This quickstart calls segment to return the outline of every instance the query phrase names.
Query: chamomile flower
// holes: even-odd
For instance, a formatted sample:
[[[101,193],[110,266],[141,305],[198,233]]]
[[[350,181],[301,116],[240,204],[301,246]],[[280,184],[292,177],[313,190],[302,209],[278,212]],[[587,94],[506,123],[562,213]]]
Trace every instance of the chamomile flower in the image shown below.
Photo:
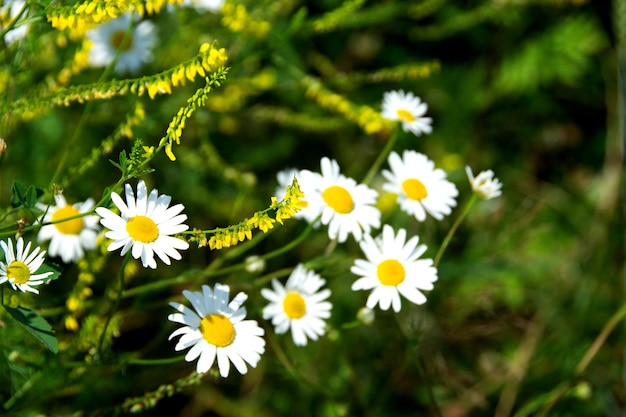
[[[307,345],[307,337],[312,340],[316,340],[325,333],[325,324],[323,320],[330,317],[331,303],[325,300],[332,294],[329,289],[319,290],[327,282],[313,271],[305,269],[303,265],[299,264],[289,277],[285,286],[276,280],[272,280],[273,290],[267,289],[261,289],[261,295],[271,302],[263,310],[263,319],[271,319],[277,334],[283,334],[290,328],[295,345],[302,346]]]
[[[293,168],[288,168],[277,173],[277,179],[278,185],[275,194],[278,200],[282,200],[285,196],[287,186],[291,185],[294,177],[297,179],[300,189],[303,193],[305,206],[292,217],[299,219],[302,219],[310,223],[316,220],[319,214],[315,207],[310,206],[307,201],[307,195],[310,195],[313,191],[311,187],[310,181],[307,181],[307,175],[301,175],[301,171]]]
[[[181,5],[185,7],[190,7],[194,8],[199,11],[208,11],[216,13],[220,11],[225,1],[223,0],[184,0]]]
[[[142,179],[137,186],[137,195],[136,199],[130,184],[125,184],[126,202],[115,192],[111,192],[111,199],[120,211],[120,216],[103,207],[96,208],[97,214],[101,216],[100,224],[109,229],[104,235],[113,241],[108,247],[108,251],[114,251],[120,248],[122,257],[130,250],[134,259],[141,259],[144,267],[156,268],[155,253],[165,264],[170,265],[170,258],[180,260],[181,256],[178,250],[186,250],[190,246],[186,241],[171,236],[189,229],[187,225],[183,223],[188,217],[181,213],[185,207],[180,203],[169,208],[171,197],[163,194],[159,196],[157,189],[153,189],[148,196],[145,183]]]
[[[418,136],[425,132],[427,134],[432,132],[431,124],[433,120],[429,117],[423,117],[426,112],[428,107],[426,103],[422,102],[419,97],[410,92],[406,93],[402,90],[384,93],[381,115],[388,120],[396,121],[400,121],[405,132],[409,131]]]
[[[9,282],[13,289],[38,294],[39,292],[35,287],[47,282],[46,279],[54,272],[47,272],[36,274],[44,262],[45,251],[41,251],[39,247],[35,248],[29,255],[31,245],[30,241],[24,248],[24,242],[21,236],[17,241],[14,249],[12,240],[0,241],[0,247],[4,253],[4,262],[0,262],[0,283]]]
[[[212,291],[209,286],[203,285],[202,292],[183,291],[183,295],[192,303],[193,310],[184,305],[174,302],[169,304],[179,312],[168,316],[168,320],[185,325],[172,332],[170,340],[177,336],[181,336],[175,347],[176,351],[191,348],[184,358],[188,362],[198,359],[196,369],[198,373],[204,373],[209,370],[217,357],[217,366],[222,377],[228,377],[231,361],[239,373],[243,374],[247,372],[247,364],[255,368],[265,350],[264,330],[253,320],[245,320],[246,310],[242,305],[247,298],[245,294],[240,292],[229,304],[229,286],[217,283]]]
[[[416,305],[426,303],[426,298],[420,290],[433,290],[433,284],[437,279],[437,272],[432,259],[418,259],[427,249],[425,245],[418,245],[419,238],[415,236],[406,241],[407,234],[405,229],[399,229],[397,235],[390,225],[384,225],[382,235],[375,240],[367,234],[359,245],[368,260],[356,259],[350,271],[360,277],[352,284],[352,290],[372,290],[368,298],[366,306],[371,309],[378,304],[382,310],[388,310],[390,305],[395,312],[399,312],[401,308],[400,294]]]
[[[76,262],[84,257],[84,251],[95,249],[98,230],[98,216],[88,215],[57,223],[45,225],[38,232],[38,242],[50,241],[48,251],[49,256],[60,256],[64,263]],[[41,223],[55,222],[84,213],[91,211],[94,206],[94,201],[89,199],[82,203],[68,205],[62,194],[55,194],[56,206],[47,206],[40,203],[36,206],[46,213],[38,219]]]
[[[451,213],[452,207],[456,206],[455,198],[458,194],[458,190],[454,184],[446,180],[446,173],[441,169],[435,169],[434,163],[423,154],[410,150],[404,150],[402,158],[394,151],[388,156],[388,161],[391,171],[383,169],[382,173],[387,181],[382,189],[398,194],[398,202],[401,208],[407,213],[414,216],[419,221],[425,221],[427,212],[438,220]]]
[[[133,26],[127,36],[132,20],[137,21],[139,17],[128,13],[102,24],[87,32],[86,36],[92,43],[89,53],[88,62],[91,67],[103,67],[109,65],[115,58],[118,53],[118,49],[123,48],[117,57],[114,69],[116,73],[136,73],[142,65],[153,60],[152,51],[157,44],[156,27],[151,21],[144,20]]]
[[[19,17],[21,21],[23,19],[27,16],[23,11],[26,6],[26,2],[22,0],[5,0],[0,8],[0,32],[2,32],[6,26],[12,24],[13,20]],[[8,31],[4,35],[4,41],[9,45],[10,45],[25,37],[28,31],[29,24],[18,23],[15,27]]]
[[[328,226],[329,239],[336,239],[341,243],[346,241],[349,234],[352,234],[357,241],[361,240],[364,234],[369,234],[371,229],[380,227],[380,211],[375,207],[377,192],[363,184],[358,184],[354,179],[346,177],[340,173],[339,163],[324,156],[321,161],[321,174],[305,170],[299,172],[304,182],[308,183],[309,195],[305,193],[305,197],[311,209],[316,213],[316,218],[321,212],[321,223]]]
[[[491,199],[500,196],[502,184],[498,179],[494,177],[494,172],[490,170],[480,172],[477,177],[474,177],[470,167],[466,165],[465,169],[471,186],[474,192],[484,199]]]

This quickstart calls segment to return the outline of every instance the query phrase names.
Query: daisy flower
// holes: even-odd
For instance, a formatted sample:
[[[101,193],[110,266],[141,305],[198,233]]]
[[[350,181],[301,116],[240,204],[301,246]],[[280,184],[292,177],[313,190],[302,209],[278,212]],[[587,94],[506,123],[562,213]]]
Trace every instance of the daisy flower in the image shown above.
[[[225,1],[223,0],[184,0],[181,5],[185,7],[190,7],[194,8],[199,11],[208,11],[216,13],[220,11]]]
[[[424,221],[427,213],[439,220],[451,213],[451,208],[456,206],[455,198],[458,194],[458,190],[454,184],[446,180],[446,173],[440,169],[435,169],[434,163],[423,154],[410,150],[404,150],[402,158],[394,151],[388,156],[388,161],[391,171],[383,169],[382,173],[387,181],[382,189],[398,194],[398,201],[403,211],[414,216],[419,221]]]
[[[126,35],[132,20],[138,20],[138,16],[133,16],[129,13],[100,25],[87,32],[86,37],[93,43],[89,50],[88,63],[94,67],[103,67],[108,65],[115,59],[119,48],[123,47],[116,59],[114,70],[119,73],[136,73],[142,65],[149,62],[153,59],[152,51],[157,44],[156,27],[152,22],[144,20],[131,28],[128,36]]]
[[[468,179],[474,192],[484,199],[491,199],[500,196],[502,184],[498,179],[494,177],[494,172],[490,170],[480,172],[477,177],[474,177],[470,167],[466,166],[465,168]]]
[[[367,234],[359,245],[368,260],[356,259],[350,271],[360,277],[352,284],[352,290],[372,290],[368,298],[366,306],[371,309],[379,303],[381,310],[388,310],[391,305],[395,312],[399,312],[401,308],[400,294],[416,305],[426,303],[426,298],[420,290],[433,290],[433,284],[437,279],[437,272],[432,259],[417,259],[427,250],[425,245],[419,245],[417,235],[406,241],[406,230],[400,228],[396,236],[391,226],[385,225],[382,232],[382,236],[375,240]]]
[[[43,225],[38,234],[38,242],[50,241],[48,251],[49,256],[60,256],[64,263],[75,262],[84,257],[84,250],[96,249],[99,216],[89,215],[58,223]],[[77,203],[69,206],[62,194],[55,194],[56,206],[48,207],[42,203],[36,204],[38,208],[46,213],[38,219],[43,223],[55,222],[90,211],[94,208],[94,201],[89,199],[82,203]]]
[[[275,194],[279,201],[285,197],[287,185],[291,185],[294,177],[297,179],[300,189],[303,193],[306,206],[304,207],[294,215],[294,218],[306,220],[309,224],[316,220],[320,213],[315,207],[311,207],[306,200],[308,195],[310,195],[313,191],[309,181],[307,181],[308,175],[301,175],[301,171],[293,168],[288,168],[277,173],[277,179],[278,185]]]
[[[5,0],[3,5],[0,8],[0,32],[22,13],[22,11],[26,5],[26,2],[22,0]],[[15,27],[4,34],[4,39],[7,44],[10,45],[26,36],[30,25],[18,23]],[[20,18],[21,19],[27,16],[25,12]]]
[[[14,290],[26,291],[38,294],[39,292],[35,287],[45,283],[47,278],[54,272],[36,273],[44,263],[45,251],[40,251],[39,247],[36,248],[29,254],[31,243],[29,242],[24,249],[24,240],[20,237],[17,241],[16,246],[14,251],[13,243],[10,238],[6,241],[0,241],[0,247],[4,253],[4,262],[0,262],[0,284],[8,281]]]
[[[419,97],[410,92],[406,93],[402,90],[384,93],[381,115],[388,120],[397,121],[401,121],[403,130],[407,132],[409,131],[418,136],[425,132],[427,134],[432,132],[431,124],[433,120],[429,117],[423,117],[427,110],[427,104],[421,101]]]
[[[248,296],[241,292],[229,303],[229,286],[216,283],[213,292],[209,286],[203,285],[202,292],[183,291],[183,295],[192,303],[193,310],[184,305],[174,302],[169,304],[179,312],[168,316],[168,320],[185,325],[172,332],[170,340],[177,336],[181,336],[175,347],[176,352],[191,347],[184,358],[188,362],[198,359],[196,369],[198,373],[204,373],[209,370],[217,358],[217,366],[222,377],[228,377],[231,361],[239,373],[244,374],[248,371],[246,363],[255,368],[265,350],[264,331],[255,320],[244,320],[246,313],[246,308],[241,306]]]
[[[299,346],[307,345],[307,337],[315,341],[325,333],[325,324],[323,320],[330,317],[331,303],[325,300],[332,294],[329,289],[319,290],[327,282],[313,271],[306,270],[303,265],[299,264],[289,277],[285,286],[276,280],[272,280],[273,290],[267,289],[261,289],[261,295],[271,303],[263,309],[263,319],[271,319],[277,334],[286,333],[290,327],[294,343]]]
[[[189,229],[187,225],[182,223],[187,219],[186,215],[180,214],[185,207],[181,204],[168,207],[172,197],[163,194],[159,196],[157,189],[153,189],[148,196],[144,180],[137,184],[137,195],[136,200],[130,184],[125,184],[126,204],[117,193],[111,192],[111,199],[120,211],[120,216],[103,207],[98,207],[95,212],[103,218],[99,221],[103,226],[111,230],[104,235],[113,241],[108,247],[108,251],[114,251],[120,248],[122,257],[132,248],[132,256],[136,259],[141,258],[144,267],[156,268],[155,253],[165,264],[170,265],[170,257],[176,260],[180,260],[181,256],[177,250],[188,250],[189,244],[185,241],[171,236]]]
[[[352,233],[356,240],[360,241],[364,234],[369,234],[371,229],[380,227],[380,211],[375,207],[377,192],[363,184],[358,184],[354,179],[346,177],[340,173],[338,163],[324,156],[321,161],[321,174],[305,170],[300,171],[300,175],[307,186],[309,193],[304,195],[312,210],[321,215],[321,223],[328,226],[329,239],[337,239],[341,243],[346,241],[348,234]]]

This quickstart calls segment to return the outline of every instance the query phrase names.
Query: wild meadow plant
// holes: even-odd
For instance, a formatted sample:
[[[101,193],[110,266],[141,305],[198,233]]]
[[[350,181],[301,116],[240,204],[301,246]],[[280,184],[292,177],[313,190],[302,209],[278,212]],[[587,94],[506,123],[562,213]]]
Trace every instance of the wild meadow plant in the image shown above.
[[[579,49],[564,53],[569,70],[546,70],[533,75],[535,84],[583,79],[589,58],[603,47],[602,34],[585,13],[576,14],[579,1],[488,2],[463,12],[444,1],[397,2],[333,1],[305,4],[297,1],[145,0],[28,1],[5,0],[0,9],[0,56],[2,196],[0,214],[0,406],[5,414],[38,415],[343,415],[399,416],[406,415],[545,415],[564,397],[587,401],[589,385],[574,378],[550,379],[537,391],[519,388],[548,318],[524,307],[526,285],[506,259],[513,243],[497,234],[503,223],[514,225],[506,209],[521,191],[498,179],[499,156],[471,152],[470,133],[441,126],[442,97],[451,95],[436,78],[445,68],[435,51],[414,53],[418,41],[445,39],[468,28],[521,16],[533,6],[573,8],[572,14],[521,53],[548,56],[554,38]],[[468,343],[466,353],[450,355],[455,325],[498,310],[515,312],[502,357],[495,355],[496,348]],[[485,107],[529,82],[513,65],[519,54],[503,64],[492,91],[478,93],[474,108]],[[575,376],[579,378],[604,341],[600,337],[577,364]],[[491,278],[506,275],[496,296],[489,282],[474,277],[482,273]],[[483,385],[469,370],[475,366],[486,375]],[[465,258],[465,247],[480,249],[474,259]],[[503,317],[487,327],[495,330],[507,320]],[[443,16],[453,16],[445,23],[432,23]],[[445,147],[446,135],[458,148]],[[615,320],[604,325],[607,333],[616,325]],[[425,96],[439,104],[434,112]]]

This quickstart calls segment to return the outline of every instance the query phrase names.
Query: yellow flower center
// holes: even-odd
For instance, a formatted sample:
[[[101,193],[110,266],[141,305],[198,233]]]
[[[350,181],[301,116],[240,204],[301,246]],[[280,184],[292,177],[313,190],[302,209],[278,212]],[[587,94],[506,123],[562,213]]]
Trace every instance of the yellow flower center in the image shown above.
[[[145,216],[139,215],[127,220],[126,229],[132,239],[144,243],[150,243],[155,241],[159,235],[159,231],[157,226],[153,220]]]
[[[30,270],[27,265],[22,262],[18,261],[13,261],[8,265],[7,270],[7,276],[9,279],[13,279],[13,283],[18,284],[24,284],[29,281],[30,275]]]
[[[420,181],[416,179],[413,178],[405,180],[402,184],[402,188],[407,197],[410,199],[418,201],[424,199],[428,194],[427,190],[424,184]]]
[[[210,314],[202,319],[200,325],[200,331],[203,337],[208,343],[218,347],[225,347],[231,344],[235,337],[235,330],[231,321],[223,315],[219,314]]]
[[[117,50],[121,47],[124,40],[126,33],[125,29],[122,31],[117,31],[113,33],[110,39],[111,44],[113,48]],[[132,36],[129,36],[123,49],[123,51],[128,51],[132,46]]]
[[[83,230],[84,226],[84,222],[83,218],[77,218],[65,221],[61,223],[54,224],[54,225],[60,233],[68,235],[78,235]],[[58,209],[53,213],[51,217],[51,221],[56,222],[79,214],[79,211],[75,208],[69,205],[67,205]]]
[[[414,116],[408,111],[403,109],[399,109],[398,111],[397,109],[397,114],[400,120],[404,122],[412,122],[416,120]]]
[[[285,297],[283,303],[283,308],[286,315],[291,319],[298,319],[304,316],[306,312],[306,304],[304,299],[299,293],[295,292],[289,292]]]
[[[388,286],[396,286],[404,281],[405,275],[405,270],[403,265],[398,261],[393,259],[389,259],[380,263],[377,268],[377,276],[381,284]]]
[[[354,204],[353,200],[349,192],[345,188],[338,186],[331,186],[322,193],[322,197],[326,204],[332,208],[332,209],[341,214],[345,214],[349,213],[353,210]]]

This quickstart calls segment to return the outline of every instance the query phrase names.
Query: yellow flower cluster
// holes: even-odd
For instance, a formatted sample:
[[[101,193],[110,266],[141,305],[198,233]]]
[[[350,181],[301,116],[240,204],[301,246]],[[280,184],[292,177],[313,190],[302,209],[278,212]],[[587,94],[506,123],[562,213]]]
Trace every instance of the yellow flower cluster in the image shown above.
[[[391,122],[383,118],[380,113],[365,105],[359,106],[355,105],[339,94],[329,91],[317,80],[311,77],[304,77],[303,82],[307,85],[306,95],[322,107],[338,113],[342,115],[347,119],[359,125],[366,133],[371,134],[390,131],[392,126]]]
[[[264,38],[270,29],[270,23],[266,21],[258,20],[251,17],[243,4],[239,4],[225,3],[221,10],[223,16],[222,19],[222,24],[233,32],[247,32],[259,38]]]
[[[219,228],[212,231],[213,235],[207,242],[206,237],[200,239],[200,247],[208,245],[211,249],[221,249],[227,247],[233,246],[246,239],[252,239],[252,230],[259,229],[265,233],[273,228],[276,222],[283,224],[283,220],[291,218],[307,204],[304,201],[304,195],[300,189],[297,181],[294,177],[292,184],[287,186],[286,190],[286,194],[282,201],[278,202],[276,197],[272,197],[270,207],[265,210],[257,212],[250,219],[246,219],[240,223],[226,228]],[[273,218],[268,215],[269,210],[275,210],[275,217]]]
[[[159,147],[165,146],[165,152],[172,162],[176,160],[172,149],[174,143],[180,144],[180,139],[187,120],[195,111],[199,107],[204,106],[207,96],[214,88],[219,86],[226,75],[226,69],[217,72],[217,76],[212,79],[206,78],[206,85],[198,89],[187,101],[185,106],[181,107],[170,123],[164,136],[159,143]]]
[[[167,4],[174,4],[182,2],[182,0],[88,0],[69,6],[63,6],[49,5],[46,10],[47,19],[53,27],[60,30],[69,29],[76,30],[84,33],[87,29],[95,24],[99,24],[118,17],[127,12],[135,12],[141,15],[157,13]]]
[[[70,331],[78,331],[79,327],[79,321],[84,311],[85,301],[94,294],[90,286],[94,283],[95,277],[95,273],[101,270],[104,264],[101,260],[91,262],[84,258],[76,262],[79,270],[78,280],[66,301],[66,305],[68,312],[64,319],[65,328]]]
[[[72,76],[78,74],[88,67],[89,51],[91,47],[91,41],[85,38],[75,53],[73,58],[59,73],[56,80],[57,85],[60,86],[68,85]]]
[[[74,102],[82,103],[87,101],[99,99],[107,99],[117,96],[123,96],[129,93],[141,96],[146,93],[152,99],[158,94],[171,94],[173,87],[185,84],[186,80],[193,81],[197,75],[205,76],[223,66],[227,60],[226,51],[222,48],[218,49],[206,43],[201,46],[199,53],[195,57],[159,74],[134,79],[116,80],[105,83],[98,83],[79,86],[72,86],[48,92],[39,96],[15,100],[0,106],[1,112],[19,114],[29,111],[47,108],[54,105],[63,105],[68,106]]]

